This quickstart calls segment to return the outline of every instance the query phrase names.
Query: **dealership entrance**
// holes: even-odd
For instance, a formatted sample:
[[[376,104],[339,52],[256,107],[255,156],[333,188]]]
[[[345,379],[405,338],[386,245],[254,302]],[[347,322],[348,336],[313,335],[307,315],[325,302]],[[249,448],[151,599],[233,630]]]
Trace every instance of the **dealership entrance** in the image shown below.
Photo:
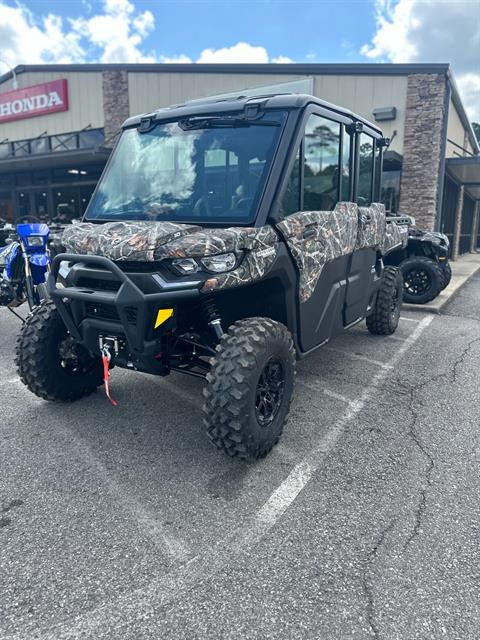
[[[110,149],[103,148],[103,131],[88,129],[83,131],[60,135],[44,136],[40,138],[13,143],[0,143],[0,218],[11,223],[16,223],[26,218],[33,217],[47,223],[60,222],[66,223],[82,217],[110,153]]]

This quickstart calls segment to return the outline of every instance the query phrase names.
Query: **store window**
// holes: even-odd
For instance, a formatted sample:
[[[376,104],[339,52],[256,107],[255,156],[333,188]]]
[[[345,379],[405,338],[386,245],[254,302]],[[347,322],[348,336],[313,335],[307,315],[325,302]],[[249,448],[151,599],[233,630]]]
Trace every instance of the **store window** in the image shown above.
[[[53,222],[62,223],[68,223],[75,219],[79,219],[81,215],[79,192],[78,187],[63,187],[53,188]]]
[[[34,202],[34,215],[42,222],[49,223],[48,206],[48,198],[47,191],[37,191],[32,194]]]
[[[13,222],[13,204],[12,197],[10,192],[0,192],[0,222],[5,221],[11,223]]]
[[[374,167],[374,142],[372,137],[362,132],[359,142],[359,173],[357,193],[357,203],[361,206],[365,206],[371,204],[372,200],[373,175]]]
[[[94,190],[96,186],[92,185],[86,185],[80,187],[80,212],[82,216],[85,212]]]
[[[311,115],[306,126],[304,144],[304,177],[303,210],[330,210],[334,208],[338,200],[340,153],[340,124],[316,115]]]
[[[34,215],[31,210],[30,195],[28,191],[19,191],[16,195],[16,218],[21,220],[26,216]]]
[[[387,212],[394,213],[398,213],[399,209],[400,191],[401,168],[395,169],[383,170],[382,177],[381,201],[385,206]]]

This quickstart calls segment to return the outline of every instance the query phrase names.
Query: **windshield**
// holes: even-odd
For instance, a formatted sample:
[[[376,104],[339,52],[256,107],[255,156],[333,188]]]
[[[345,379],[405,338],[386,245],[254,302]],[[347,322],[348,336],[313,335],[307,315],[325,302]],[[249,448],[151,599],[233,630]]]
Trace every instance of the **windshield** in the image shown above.
[[[149,220],[156,221],[249,223],[255,218],[256,210],[280,135],[285,112],[269,112],[253,122],[242,118],[224,116],[186,119],[182,121],[160,124],[144,134],[135,129],[125,129],[85,214],[86,220]]]

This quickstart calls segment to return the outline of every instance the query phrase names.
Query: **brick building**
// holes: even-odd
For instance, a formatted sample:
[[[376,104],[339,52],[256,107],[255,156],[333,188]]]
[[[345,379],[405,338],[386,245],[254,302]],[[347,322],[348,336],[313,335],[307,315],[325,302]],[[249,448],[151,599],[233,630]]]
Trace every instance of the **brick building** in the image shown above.
[[[476,249],[480,244],[478,225],[480,192],[480,164],[479,147],[467,117],[448,64],[214,64],[93,64],[89,65],[22,65],[0,77],[0,218],[13,220],[26,215],[34,215],[47,219],[81,217],[107,159],[121,124],[128,116],[206,96],[262,88],[308,91],[325,100],[341,105],[379,124],[391,142],[384,159],[382,197],[389,211],[412,214],[421,228],[443,230],[452,240],[454,255]]]

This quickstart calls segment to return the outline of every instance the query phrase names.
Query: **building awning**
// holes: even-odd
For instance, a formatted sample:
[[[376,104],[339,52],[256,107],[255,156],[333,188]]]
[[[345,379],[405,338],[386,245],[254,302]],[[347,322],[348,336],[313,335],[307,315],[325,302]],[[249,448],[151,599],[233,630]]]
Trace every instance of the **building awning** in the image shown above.
[[[446,161],[446,170],[449,176],[457,183],[465,187],[465,191],[473,200],[480,200],[480,156],[449,158]]]
[[[96,149],[79,149],[63,151],[34,155],[28,155],[17,157],[10,157],[0,161],[0,172],[5,172],[36,170],[96,163],[105,163],[109,156],[112,150],[101,147]]]

